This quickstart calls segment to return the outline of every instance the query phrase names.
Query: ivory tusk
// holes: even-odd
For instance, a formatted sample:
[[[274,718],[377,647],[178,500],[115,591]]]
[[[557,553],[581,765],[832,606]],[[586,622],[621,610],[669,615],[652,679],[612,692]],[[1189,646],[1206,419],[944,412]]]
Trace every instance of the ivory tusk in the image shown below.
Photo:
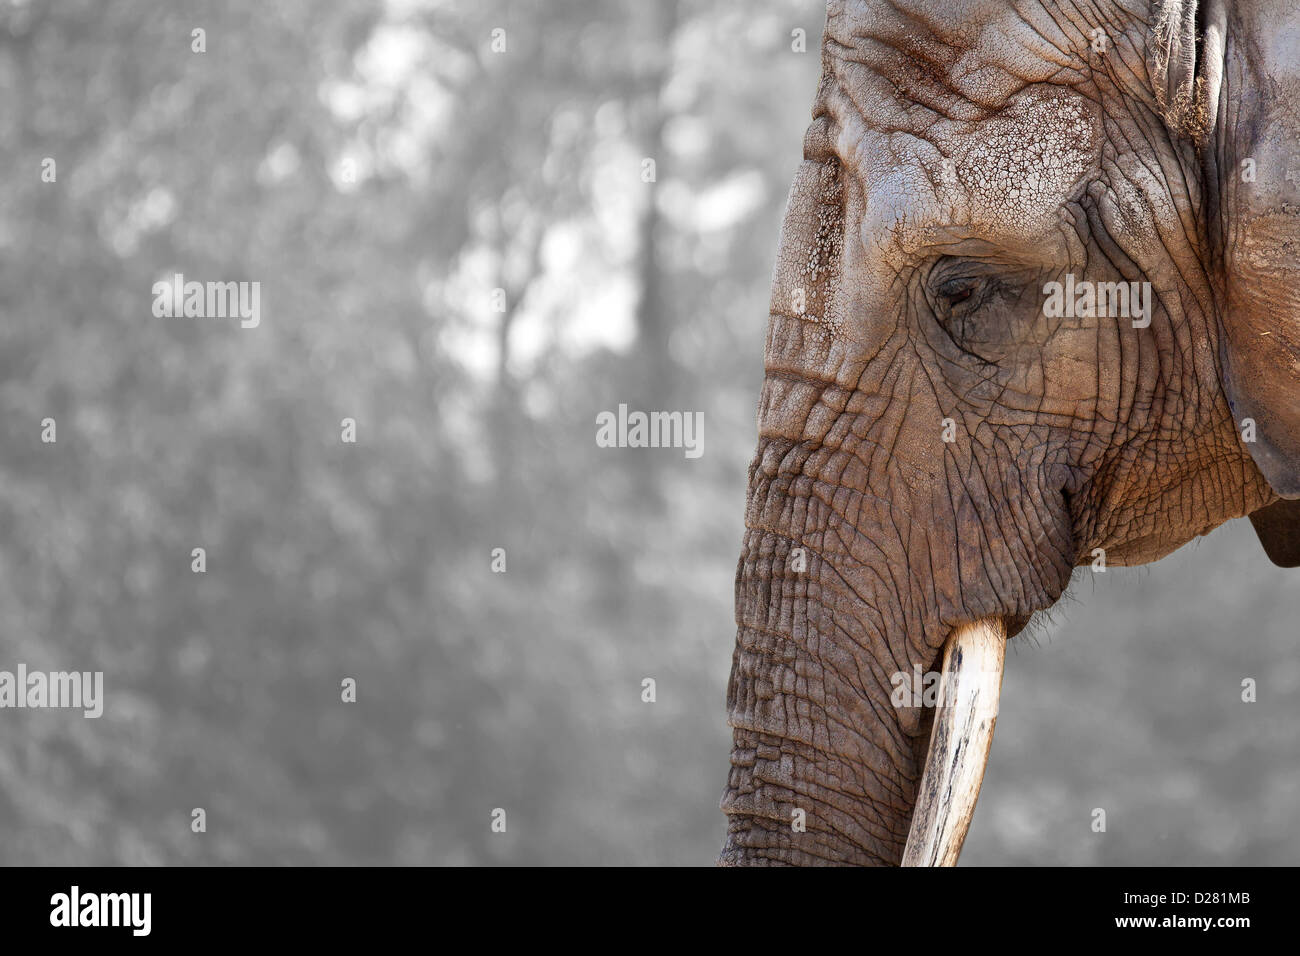
[[[971,822],[991,745],[999,704],[1006,644],[1005,622],[1000,618],[987,618],[955,628],[945,644],[937,707],[929,750],[902,862],[903,866],[955,866]]]

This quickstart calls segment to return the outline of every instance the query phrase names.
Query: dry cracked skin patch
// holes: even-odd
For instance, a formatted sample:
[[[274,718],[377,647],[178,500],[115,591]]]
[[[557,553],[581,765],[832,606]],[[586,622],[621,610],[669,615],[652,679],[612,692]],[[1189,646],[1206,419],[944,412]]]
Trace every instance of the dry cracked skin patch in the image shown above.
[[[841,270],[844,217],[842,168],[838,160],[833,159],[822,165],[819,174],[817,216],[817,228],[801,274],[801,280],[808,296],[806,317],[809,321],[826,325],[833,335],[839,332],[838,323],[831,314],[829,297]]]
[[[971,220],[977,223],[1007,230],[1042,221],[1066,200],[1094,162],[1094,125],[1079,96],[1063,91],[1034,91],[1015,98],[1006,110],[978,125],[978,134],[961,137],[955,143],[955,172],[968,198]]]

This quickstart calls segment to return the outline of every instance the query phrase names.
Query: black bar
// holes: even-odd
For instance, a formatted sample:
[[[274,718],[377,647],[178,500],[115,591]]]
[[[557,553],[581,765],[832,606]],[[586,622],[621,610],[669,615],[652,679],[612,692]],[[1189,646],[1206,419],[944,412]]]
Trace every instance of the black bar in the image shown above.
[[[1255,931],[1285,933],[1293,917],[1291,869],[1136,868],[1132,869],[990,869],[779,872],[690,869],[661,872],[645,869],[253,869],[247,868],[111,869],[0,869],[0,911],[6,940],[138,943],[149,940],[219,944],[281,939],[338,946],[412,937],[449,944],[464,933],[492,935],[563,923],[578,931],[617,931],[628,944],[647,933],[664,943],[740,931],[752,944],[775,934],[804,932],[826,940],[845,931],[879,942],[878,930],[927,946],[973,933],[989,941],[1069,941],[1105,937],[1143,942],[1182,941],[1195,934],[1228,945]],[[68,920],[75,885],[80,921],[118,918],[118,926],[51,925]],[[144,896],[126,898],[115,894],[149,894],[147,935],[143,933]]]

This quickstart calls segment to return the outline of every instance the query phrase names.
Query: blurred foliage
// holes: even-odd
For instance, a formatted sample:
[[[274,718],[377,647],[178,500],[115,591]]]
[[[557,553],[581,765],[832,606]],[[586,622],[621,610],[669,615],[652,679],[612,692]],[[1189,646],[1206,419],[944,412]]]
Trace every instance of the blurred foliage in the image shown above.
[[[0,494],[2,666],[104,670],[108,703],[98,722],[63,712],[6,711],[0,745],[0,861],[70,863],[441,863],[707,860],[717,844],[727,744],[721,693],[730,654],[730,608],[772,250],[817,71],[818,4],[566,0],[554,3],[32,3],[0,6],[0,145],[7,182],[0,194],[0,394],[4,489]],[[706,456],[595,448],[595,414],[618,405],[704,410]],[[190,279],[261,281],[263,323],[153,318],[151,284],[178,271]],[[794,26],[813,33],[809,55],[788,48]],[[492,808],[507,808],[508,834],[489,833]],[[190,833],[190,808],[208,810],[208,833]],[[340,442],[342,418],[358,420],[358,444]],[[58,443],[41,444],[39,422],[57,419]],[[207,549],[207,574],[190,572],[191,548]],[[357,678],[358,703],[340,702],[342,678]],[[658,703],[640,702],[644,676],[658,680]],[[507,549],[507,574],[489,572],[494,547]],[[642,157],[657,159],[657,182],[641,182]],[[43,158],[56,159],[57,182],[40,181]],[[507,313],[492,310],[491,289],[506,290]],[[191,52],[193,29],[206,30],[206,53]],[[493,29],[505,30],[506,52],[491,51]]]
[[[720,844],[727,745],[722,706],[733,633],[731,597],[758,390],[772,253],[818,75],[822,5],[814,0],[556,0],[552,2],[10,2],[0,6],[0,310],[0,665],[105,671],[107,710],[99,721],[57,711],[6,711],[0,743],[0,863],[709,863]],[[1155,787],[1146,770],[1048,757],[1065,747],[1141,741],[1120,754],[1136,764],[1189,733],[1179,676],[1160,702],[1108,708],[1090,738],[1016,741],[1012,704],[1005,706],[990,780],[1040,782],[981,804],[969,859],[1060,843],[1100,779]],[[1188,859],[1295,858],[1295,770],[1264,766],[1295,724],[1259,716],[1260,725],[1226,721],[1212,751],[1176,773],[1206,788],[1229,766],[1262,776],[1254,790],[1225,789],[1222,803],[1291,824],[1292,844],[1205,846]],[[1185,595],[1188,669],[1212,646],[1230,677],[1294,635],[1295,606],[1241,538],[1253,588],[1228,579],[1213,609],[1231,620],[1237,600],[1274,601],[1266,645],[1226,642],[1205,620],[1206,588]],[[261,281],[263,324],[152,317],[152,283],[178,271],[190,279]],[[596,448],[595,414],[618,407],[703,410],[706,454]],[[1024,698],[1041,736],[1058,701],[1108,700],[1046,667]],[[1070,860],[1164,859],[1131,823],[1121,843]],[[1125,653],[1173,657],[1176,649],[1119,624]],[[508,810],[508,833],[490,834],[492,808]],[[191,808],[207,809],[208,833],[190,833]],[[58,443],[40,443],[40,420],[57,419]],[[357,419],[358,444],[340,442],[342,418]],[[1132,813],[1158,814],[1158,805],[1130,792]],[[340,702],[342,678],[358,680],[358,702]],[[207,549],[207,574],[190,572],[193,547]],[[641,703],[642,678],[657,679],[658,702]],[[496,547],[507,550],[508,573],[489,571]],[[1127,691],[1102,669],[1100,695]],[[44,158],[57,160],[57,183],[41,182]],[[806,30],[807,53],[790,49],[793,29]],[[191,52],[193,29],[206,30],[206,53]],[[656,160],[656,182],[641,182],[644,158]],[[1118,720],[1157,722],[1139,737]]]

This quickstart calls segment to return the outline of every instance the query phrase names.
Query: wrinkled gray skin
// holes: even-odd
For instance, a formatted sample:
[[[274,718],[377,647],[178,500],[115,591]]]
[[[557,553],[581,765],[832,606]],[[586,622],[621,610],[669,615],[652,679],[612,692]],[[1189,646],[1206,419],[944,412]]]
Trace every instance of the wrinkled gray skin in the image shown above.
[[[931,710],[891,705],[892,674],[932,670],[952,627],[981,617],[1003,615],[1012,634],[1062,595],[1074,569],[1101,547],[1110,566],[1151,562],[1228,519],[1251,514],[1270,557],[1289,565],[1299,558],[1300,441],[1300,156],[1300,10],[1289,0],[1242,3],[1071,3],[956,0],[832,3],[823,48],[823,74],[782,234],[774,279],[757,452],[750,470],[745,540],[736,582],[737,639],[727,702],[735,739],[723,808],[730,820],[722,864],[897,864],[903,851],[930,732]],[[1042,286],[1069,273],[1079,279],[1151,281],[1154,313],[1148,329],[1121,318],[1046,318]],[[1254,418],[1258,440],[1243,442],[1244,418]],[[1256,182],[1241,181],[1245,159],[1254,158]],[[806,833],[791,826],[794,809],[806,811]],[[1105,31],[1104,53],[1093,49],[1095,27]]]

